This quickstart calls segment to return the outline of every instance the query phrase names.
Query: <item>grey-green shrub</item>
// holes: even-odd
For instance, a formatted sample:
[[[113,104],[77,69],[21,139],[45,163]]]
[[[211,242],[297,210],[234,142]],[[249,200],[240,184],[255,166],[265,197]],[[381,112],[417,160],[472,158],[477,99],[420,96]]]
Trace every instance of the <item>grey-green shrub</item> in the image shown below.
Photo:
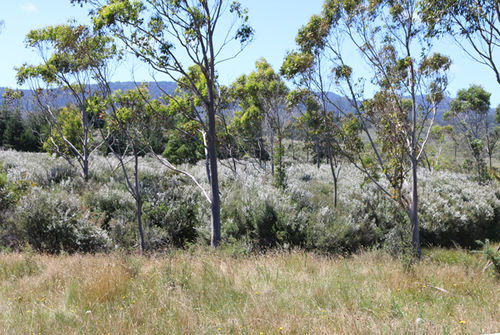
[[[175,247],[180,248],[185,246],[186,244],[195,242],[198,238],[198,229],[200,222],[198,215],[198,209],[200,202],[205,200],[200,197],[199,190],[188,184],[181,177],[174,175],[167,175],[160,179],[162,180],[147,178],[142,179],[144,190],[144,195],[143,218],[146,225],[146,230],[151,234],[146,241],[149,249],[155,249],[167,247]]]
[[[89,220],[88,213],[77,196],[61,192],[53,192],[36,187],[28,194],[21,199],[16,209],[15,220],[20,240],[28,243],[36,250],[51,253],[55,253],[63,250],[67,252],[92,252],[105,250],[109,248],[111,242],[106,232],[98,227]]]
[[[86,207],[92,211],[92,212],[99,213],[103,216],[102,228],[103,228],[109,231],[111,228],[110,222],[113,220],[133,221],[135,216],[135,202],[131,194],[122,188],[112,187],[107,184],[99,188],[99,189],[86,192],[83,197]]]

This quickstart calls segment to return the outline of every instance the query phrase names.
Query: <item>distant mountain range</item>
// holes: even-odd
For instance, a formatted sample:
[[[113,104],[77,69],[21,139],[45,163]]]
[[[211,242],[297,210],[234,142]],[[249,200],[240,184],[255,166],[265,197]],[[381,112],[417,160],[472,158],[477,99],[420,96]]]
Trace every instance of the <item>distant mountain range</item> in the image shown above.
[[[166,92],[171,95],[175,90],[177,86],[175,82],[160,81],[162,82],[147,82],[150,94],[152,98],[158,98]],[[334,93],[329,93],[329,99],[338,106],[347,111],[353,110],[352,108],[347,100],[343,97]],[[110,84],[112,91],[120,90],[125,91],[133,89],[141,83],[129,82],[115,82]],[[441,123],[443,115],[449,108],[450,103],[452,99],[446,96],[438,106],[436,120],[437,122]],[[72,101],[71,96],[67,93],[61,92],[57,97],[57,106],[63,106]],[[29,90],[23,90],[25,98],[24,105],[30,109],[33,105],[33,93]],[[5,88],[0,87],[0,105],[3,100],[2,96],[5,91]],[[490,118],[494,121],[494,109],[491,109],[490,114]]]
[[[164,92],[171,94],[174,92],[177,86],[174,82],[168,82],[162,81],[164,82],[149,82],[147,83],[150,95],[154,98],[158,98],[164,94]],[[128,82],[114,82],[109,84],[112,91],[120,90],[125,91],[129,90],[134,89],[142,83]],[[62,91],[57,94],[56,99],[56,106],[64,106],[73,101],[73,100],[70,94]],[[32,108],[34,103],[33,100],[33,92],[30,90],[21,90],[24,94],[24,101],[23,105],[27,106],[28,110]],[[5,88],[0,87],[0,105],[3,101],[3,95],[5,91]]]

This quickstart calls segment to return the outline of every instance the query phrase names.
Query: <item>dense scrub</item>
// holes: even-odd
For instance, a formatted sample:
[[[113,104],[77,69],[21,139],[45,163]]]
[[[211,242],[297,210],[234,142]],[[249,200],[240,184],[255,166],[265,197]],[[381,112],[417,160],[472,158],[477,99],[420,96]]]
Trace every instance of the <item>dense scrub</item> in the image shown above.
[[[273,187],[273,179],[267,171],[248,164],[240,167],[236,174],[224,167],[221,174],[223,238],[226,243],[233,243],[247,251],[275,248],[301,248],[326,252],[352,252],[362,247],[382,246],[396,252],[404,248],[409,226],[406,215],[399,210],[396,204],[370,183],[366,183],[361,174],[347,165],[340,176],[338,207],[333,207],[331,178],[326,165],[319,168],[306,164],[290,164],[287,170],[287,186],[284,190]],[[114,172],[117,162],[104,157],[95,157],[91,164],[92,178],[87,184],[66,161],[43,154],[2,151],[0,155],[2,166],[0,188],[3,247],[14,247],[28,243],[35,249],[46,252],[69,251],[95,251],[108,250],[113,247],[134,248],[137,241],[134,199],[126,190],[121,174]],[[499,237],[500,228],[500,188],[495,183],[479,185],[464,175],[447,172],[431,172],[421,169],[420,174],[420,218],[423,244],[448,246],[456,244],[470,246],[478,239]],[[152,158],[144,158],[140,167],[140,177],[144,203],[143,208],[147,249],[157,250],[197,243],[205,244],[209,238],[209,206],[199,190],[192,182],[181,175],[168,171]],[[201,163],[194,166],[184,166],[208,190],[204,167]]]
[[[242,251],[251,251],[273,248],[289,249],[298,248],[323,252],[344,253],[370,247],[385,247],[394,252],[398,252],[405,247],[409,227],[406,214],[401,212],[397,205],[372,184],[366,182],[358,171],[348,165],[343,168],[339,182],[339,204],[334,208],[331,177],[326,166],[319,168],[309,164],[288,164],[286,189],[274,188],[270,172],[243,161],[236,173],[224,167],[221,172],[222,225],[224,242],[233,244]],[[91,163],[91,179],[86,183],[66,161],[44,154],[0,151],[1,170],[0,183],[2,247],[18,247],[28,243],[35,249],[46,252],[100,251],[115,248],[133,249],[137,242],[137,231],[135,221],[135,201],[126,189],[122,175],[116,170],[117,162],[109,158],[96,156]],[[431,172],[421,169],[420,174],[420,204],[419,213],[423,245],[454,245],[473,246],[476,239],[493,238],[500,236],[500,187],[495,183],[480,185],[464,175],[447,172]],[[209,205],[199,189],[187,178],[167,170],[153,158],[141,158],[140,177],[144,203],[143,210],[147,248],[153,250],[207,243],[209,239]],[[208,190],[204,164],[184,167]]]

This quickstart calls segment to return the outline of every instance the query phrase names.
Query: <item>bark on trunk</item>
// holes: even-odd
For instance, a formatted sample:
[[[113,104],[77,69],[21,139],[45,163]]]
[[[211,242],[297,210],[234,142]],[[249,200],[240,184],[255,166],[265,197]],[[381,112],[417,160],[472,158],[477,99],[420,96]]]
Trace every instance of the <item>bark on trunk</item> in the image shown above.
[[[209,184],[211,183],[210,164],[208,151],[206,138],[206,134],[204,131],[202,134],[204,147],[205,159],[205,166],[207,177]]]
[[[315,139],[316,160],[316,164],[318,169],[320,168],[321,160],[320,162],[320,158],[319,141],[317,137]]]
[[[89,156],[88,141],[89,143],[88,134],[89,130],[88,121],[88,116],[86,110],[82,111],[83,121],[84,136],[83,141],[83,169],[84,179],[87,181],[89,177]]]
[[[210,165],[210,171],[211,201],[211,246],[216,247],[220,244],[221,238],[220,204],[219,186],[218,177],[217,157],[216,142],[217,144],[216,131],[216,126],[214,102],[213,91],[209,89],[209,98],[208,113],[207,112],[209,126],[208,133],[208,153]]]
[[[141,253],[144,253],[145,249],[145,240],[142,222],[142,200],[139,194],[137,201],[136,199],[137,214],[138,230],[139,228],[140,239]]]
[[[271,157],[270,161],[271,167],[271,174],[273,177],[275,172],[274,155],[274,133],[272,130],[270,137],[270,149]]]
[[[141,253],[144,253],[145,249],[145,241],[143,228],[142,223],[142,200],[139,180],[138,173],[138,154],[136,149],[134,145],[133,151],[134,149],[134,159],[135,157],[134,164],[135,192],[136,206],[136,210],[137,220],[140,238]]]
[[[412,244],[415,255],[419,260],[421,257],[421,251],[419,230],[418,213],[418,194],[417,187],[418,183],[417,176],[417,161],[415,157],[412,157],[412,188],[411,190],[412,194],[410,212],[409,214],[412,227]]]

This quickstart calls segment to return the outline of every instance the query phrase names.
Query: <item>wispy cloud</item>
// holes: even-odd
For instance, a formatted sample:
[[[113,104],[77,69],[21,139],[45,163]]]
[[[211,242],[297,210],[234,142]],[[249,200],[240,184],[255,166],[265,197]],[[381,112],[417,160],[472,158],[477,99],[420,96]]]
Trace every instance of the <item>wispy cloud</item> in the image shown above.
[[[32,13],[37,11],[37,7],[31,2],[26,2],[20,6],[21,10]]]

